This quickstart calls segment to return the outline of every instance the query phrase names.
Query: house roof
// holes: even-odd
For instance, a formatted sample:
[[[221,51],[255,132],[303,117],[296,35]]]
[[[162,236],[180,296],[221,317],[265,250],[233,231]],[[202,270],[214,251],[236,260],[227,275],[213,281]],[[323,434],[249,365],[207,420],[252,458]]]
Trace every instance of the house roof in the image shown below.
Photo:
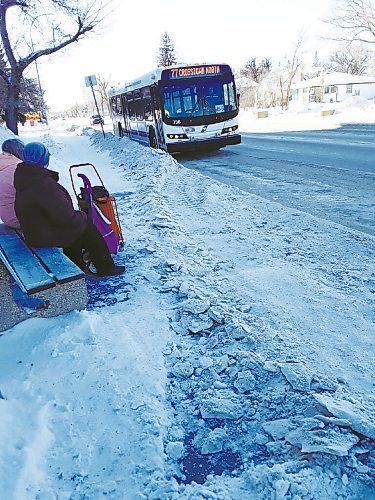
[[[322,74],[322,75],[309,79],[301,81],[291,86],[295,89],[311,87],[315,87],[335,85],[360,84],[375,83],[375,76],[367,76],[347,74],[347,73],[334,72],[332,73]]]

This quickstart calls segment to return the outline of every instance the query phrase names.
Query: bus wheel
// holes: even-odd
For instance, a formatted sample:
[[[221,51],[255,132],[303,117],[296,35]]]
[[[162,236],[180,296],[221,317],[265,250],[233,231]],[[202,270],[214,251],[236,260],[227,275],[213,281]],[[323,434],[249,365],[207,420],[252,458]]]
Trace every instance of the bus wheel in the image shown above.
[[[123,137],[123,129],[121,124],[119,122],[118,127],[118,133],[119,137]]]
[[[149,134],[149,146],[154,149],[157,149],[157,145],[155,133],[153,129],[150,129]]]

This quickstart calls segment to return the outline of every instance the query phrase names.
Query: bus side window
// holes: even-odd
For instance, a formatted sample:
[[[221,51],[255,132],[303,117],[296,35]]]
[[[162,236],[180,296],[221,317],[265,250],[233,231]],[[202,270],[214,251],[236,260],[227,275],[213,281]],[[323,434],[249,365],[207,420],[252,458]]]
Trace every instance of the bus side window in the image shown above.
[[[153,121],[152,107],[150,90],[149,87],[145,87],[147,88],[142,89],[143,102],[144,106],[144,110],[145,120],[149,121]]]
[[[140,91],[134,91],[134,99],[135,109],[136,119],[139,120],[144,120],[144,111],[143,100],[142,100]]]
[[[111,101],[113,114],[117,115],[121,115],[122,114],[122,110],[121,97],[119,96],[115,96],[117,97],[113,97]]]
[[[116,97],[112,97],[111,100],[111,109],[113,114],[117,114],[116,103]]]
[[[134,121],[136,118],[135,111],[135,107],[134,103],[133,94],[132,92],[129,92],[126,97],[127,98],[128,110],[129,118]]]
[[[236,97],[234,91],[233,82],[228,83],[230,84],[225,83],[223,87],[224,87],[224,102],[226,111],[231,111],[236,109],[237,108],[236,103]]]

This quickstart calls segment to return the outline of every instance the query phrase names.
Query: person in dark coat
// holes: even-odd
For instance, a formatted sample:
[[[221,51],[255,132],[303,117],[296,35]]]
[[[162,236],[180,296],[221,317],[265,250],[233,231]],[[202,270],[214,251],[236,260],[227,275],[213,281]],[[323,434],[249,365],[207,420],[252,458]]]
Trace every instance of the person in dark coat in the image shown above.
[[[56,173],[47,169],[50,156],[48,149],[41,143],[32,142],[25,146],[23,153],[23,162],[17,166],[14,176],[14,185],[16,190],[15,211],[27,243],[34,247],[62,247],[65,254],[82,269],[86,270],[82,255],[83,251],[88,251],[99,276],[122,274],[126,267],[115,265],[103,237],[93,223],[89,221],[85,212],[74,209],[71,197],[65,188],[57,182]]]

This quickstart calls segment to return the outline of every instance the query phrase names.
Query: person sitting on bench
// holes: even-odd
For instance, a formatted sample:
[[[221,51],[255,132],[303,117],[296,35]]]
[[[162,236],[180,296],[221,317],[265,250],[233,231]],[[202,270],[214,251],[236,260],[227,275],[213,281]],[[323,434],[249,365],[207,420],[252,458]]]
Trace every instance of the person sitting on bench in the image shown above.
[[[2,145],[2,152],[0,155],[0,217],[5,224],[10,227],[16,229],[20,227],[15,211],[15,201],[14,174],[17,166],[22,160],[22,152],[25,145],[21,140],[15,138],[5,140]]]
[[[65,188],[52,178],[47,169],[49,162],[50,154],[46,146],[38,142],[31,142],[24,147],[23,154],[24,161],[17,166],[14,177],[14,183],[16,191],[15,210],[27,244],[34,247],[60,247],[69,258],[84,271],[88,272],[82,256],[83,251],[88,251],[98,276],[118,275],[125,271],[125,267],[115,265],[104,239],[94,224],[89,221],[85,212],[74,209],[71,197]]]

